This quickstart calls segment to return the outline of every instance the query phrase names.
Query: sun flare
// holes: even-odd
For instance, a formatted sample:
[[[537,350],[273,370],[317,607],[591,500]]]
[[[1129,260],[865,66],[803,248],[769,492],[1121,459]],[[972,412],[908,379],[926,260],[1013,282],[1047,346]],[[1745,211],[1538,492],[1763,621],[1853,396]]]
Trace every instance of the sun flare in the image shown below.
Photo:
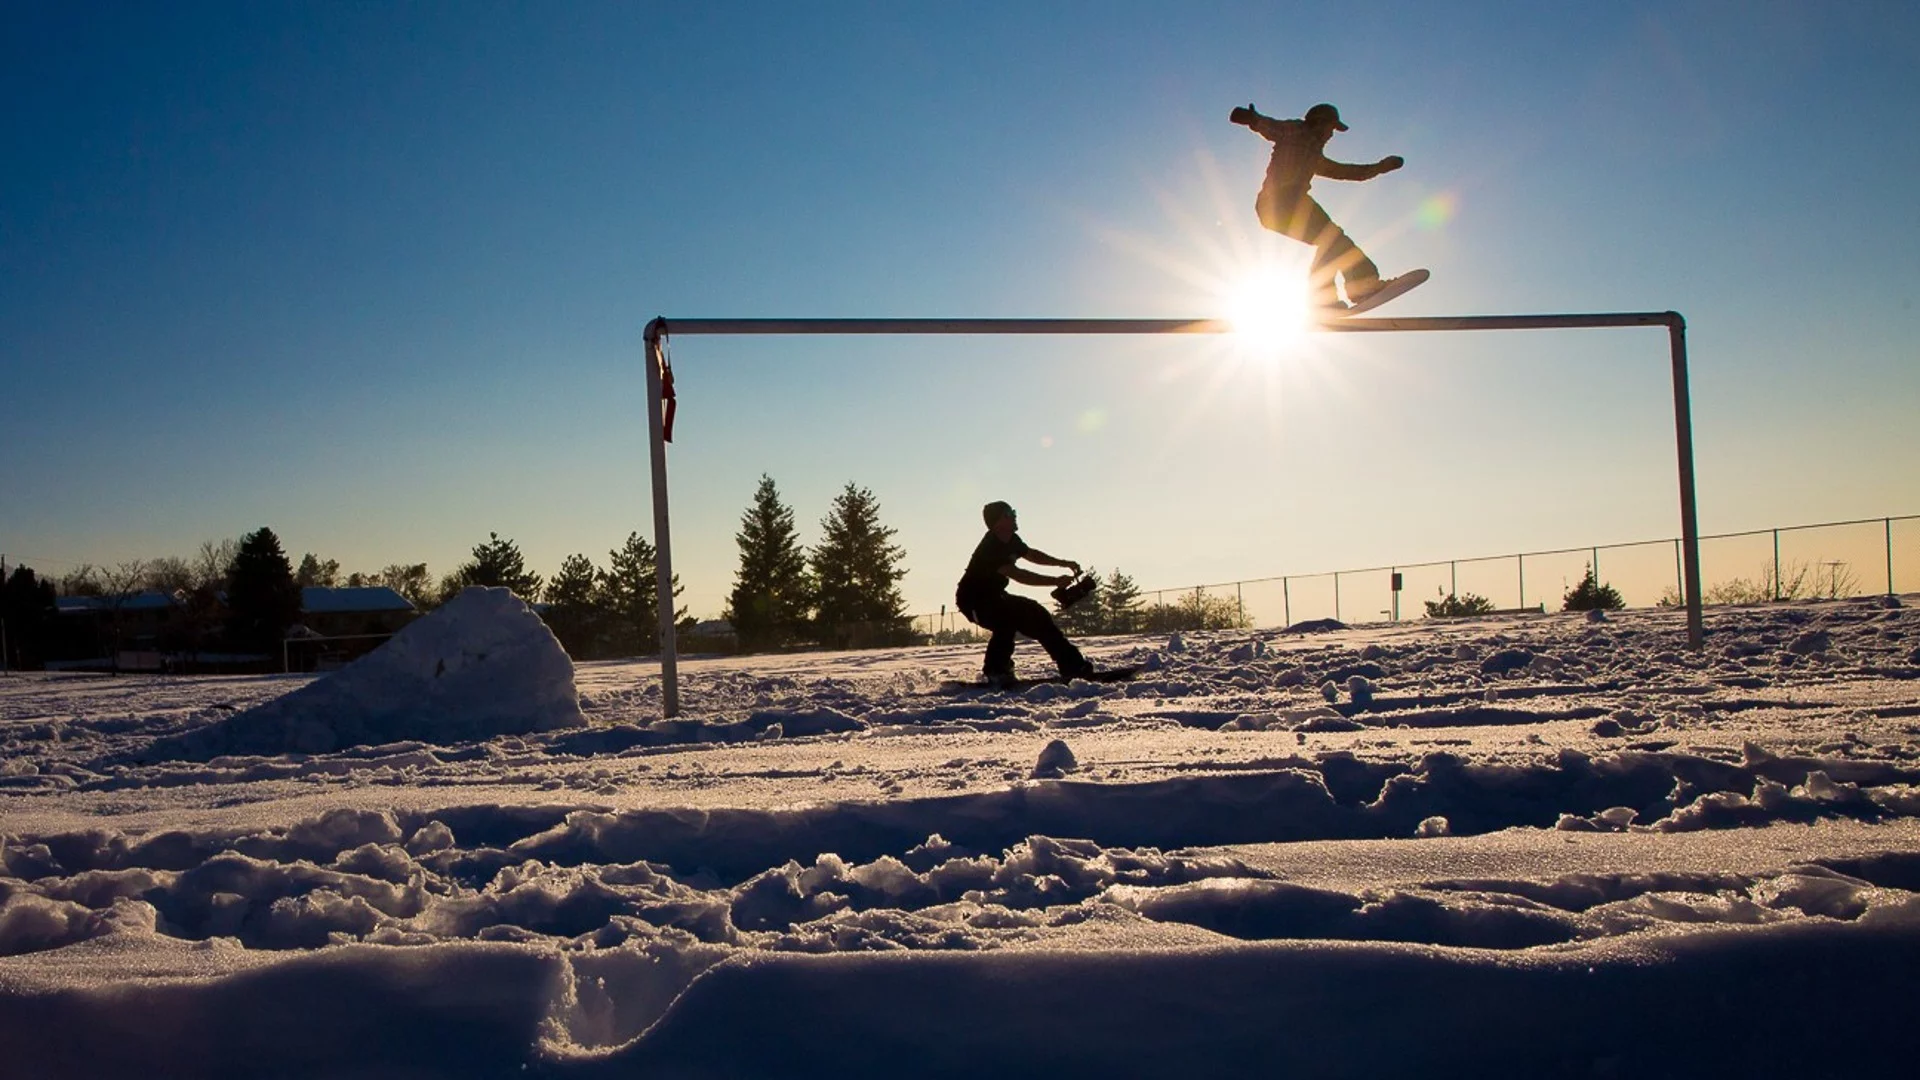
[[[1233,326],[1236,343],[1252,351],[1271,355],[1290,349],[1302,341],[1309,324],[1305,301],[1306,285],[1298,276],[1267,268],[1248,273],[1230,283],[1223,298],[1227,321]]]

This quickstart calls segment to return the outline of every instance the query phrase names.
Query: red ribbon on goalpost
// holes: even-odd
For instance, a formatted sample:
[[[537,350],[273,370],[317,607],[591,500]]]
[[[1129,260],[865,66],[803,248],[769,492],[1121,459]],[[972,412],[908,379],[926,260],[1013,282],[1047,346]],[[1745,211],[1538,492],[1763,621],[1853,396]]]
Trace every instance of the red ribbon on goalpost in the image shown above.
[[[663,342],[660,353],[661,379],[661,390],[664,412],[662,427],[663,441],[671,443],[673,436],[673,428],[677,403],[669,357]]]

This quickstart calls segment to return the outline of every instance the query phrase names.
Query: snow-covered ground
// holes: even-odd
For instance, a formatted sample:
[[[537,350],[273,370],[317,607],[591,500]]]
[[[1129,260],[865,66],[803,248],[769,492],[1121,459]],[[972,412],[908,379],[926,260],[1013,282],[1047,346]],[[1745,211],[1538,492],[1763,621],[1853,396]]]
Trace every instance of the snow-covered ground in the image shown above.
[[[570,664],[518,603],[496,594],[466,597],[334,676],[156,678],[19,675],[0,681],[0,1072],[23,1077],[312,1075],[316,1077],[1230,1075],[1826,1076],[1911,1069],[1910,1016],[1920,983],[1920,609],[1888,599],[1710,612],[1706,651],[1689,653],[1677,611],[1091,640],[1101,665],[1144,664],[1133,683],[1041,685],[1016,694],[941,688],[978,670],[978,649],[952,647],[683,661],[683,718],[661,722],[655,664]],[[1019,662],[1038,675],[1045,659],[1029,642]]]

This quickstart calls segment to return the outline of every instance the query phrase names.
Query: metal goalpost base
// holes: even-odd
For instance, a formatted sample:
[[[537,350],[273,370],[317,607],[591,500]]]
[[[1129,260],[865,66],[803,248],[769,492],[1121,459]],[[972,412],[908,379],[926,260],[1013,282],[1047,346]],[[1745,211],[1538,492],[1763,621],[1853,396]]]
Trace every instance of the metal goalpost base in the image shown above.
[[[665,343],[670,335],[1027,335],[1218,334],[1235,332],[1232,323],[1218,319],[888,318],[856,319],[813,318],[673,319],[655,317],[644,330],[661,650],[663,716],[677,716],[679,707],[664,429],[663,391],[666,369]],[[1676,311],[1615,313],[1344,318],[1317,323],[1313,330],[1352,333],[1562,329],[1665,326],[1669,335],[1683,549],[1683,571],[1689,647],[1698,651],[1704,643],[1695,483],[1684,320]]]

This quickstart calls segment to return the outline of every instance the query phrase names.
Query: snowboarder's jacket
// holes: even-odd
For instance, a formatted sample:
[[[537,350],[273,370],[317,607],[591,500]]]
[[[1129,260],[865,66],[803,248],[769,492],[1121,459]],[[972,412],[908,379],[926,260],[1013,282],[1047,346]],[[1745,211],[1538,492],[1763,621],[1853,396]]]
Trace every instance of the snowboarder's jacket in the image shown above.
[[[1382,172],[1377,166],[1349,164],[1331,160],[1322,153],[1331,133],[1317,133],[1301,119],[1281,120],[1255,115],[1248,126],[1274,144],[1260,196],[1261,201],[1283,200],[1294,201],[1306,193],[1315,175],[1332,179],[1357,181],[1370,179]]]
[[[1009,579],[1001,571],[1030,550],[1017,533],[1004,542],[989,530],[974,552],[956,591],[956,608],[970,619],[983,602],[997,594],[1005,594]]]

